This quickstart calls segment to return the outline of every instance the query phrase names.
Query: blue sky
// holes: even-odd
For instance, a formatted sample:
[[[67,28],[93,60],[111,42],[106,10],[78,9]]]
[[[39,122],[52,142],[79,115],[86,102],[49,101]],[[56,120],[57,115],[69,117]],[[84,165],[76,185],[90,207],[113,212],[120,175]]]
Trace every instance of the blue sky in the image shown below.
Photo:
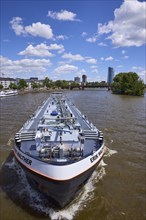
[[[53,0],[37,1],[39,0],[23,1],[12,1],[1,0],[1,76],[25,78],[36,77],[42,79],[47,76],[53,80],[63,79],[68,80],[73,80],[76,75],[80,77],[86,73],[88,81],[99,81],[107,80],[107,70],[109,66],[115,68],[115,73],[132,71],[138,73],[141,78],[145,81],[146,71],[145,59],[146,15],[145,16],[146,5],[146,1],[130,0],[100,0],[93,1],[73,0]]]

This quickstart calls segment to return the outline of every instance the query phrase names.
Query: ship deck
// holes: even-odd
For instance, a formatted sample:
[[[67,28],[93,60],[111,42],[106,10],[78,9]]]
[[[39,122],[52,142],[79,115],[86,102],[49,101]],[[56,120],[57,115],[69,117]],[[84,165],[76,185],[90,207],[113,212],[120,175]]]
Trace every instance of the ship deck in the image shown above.
[[[102,134],[93,124],[88,121],[87,117],[82,114],[68,99],[62,96],[62,93],[57,95],[53,95],[45,102],[43,104],[24,125],[20,131],[16,135],[16,146],[24,153],[38,160],[41,160],[47,163],[55,163],[59,164],[68,163],[72,163],[78,160],[81,160],[86,157],[92,154],[100,148],[103,142],[103,138]]]

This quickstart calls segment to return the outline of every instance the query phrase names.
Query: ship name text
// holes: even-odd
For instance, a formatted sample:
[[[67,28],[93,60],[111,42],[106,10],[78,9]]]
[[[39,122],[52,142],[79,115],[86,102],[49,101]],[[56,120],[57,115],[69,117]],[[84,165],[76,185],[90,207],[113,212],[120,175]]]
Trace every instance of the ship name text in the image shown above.
[[[16,152],[19,158],[26,163],[31,166],[32,162],[32,161],[21,154],[16,150]]]

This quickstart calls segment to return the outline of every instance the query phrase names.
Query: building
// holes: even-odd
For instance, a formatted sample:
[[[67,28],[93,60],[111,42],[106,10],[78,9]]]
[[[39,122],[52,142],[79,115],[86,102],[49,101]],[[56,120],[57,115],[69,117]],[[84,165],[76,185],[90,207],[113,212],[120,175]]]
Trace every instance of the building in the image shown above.
[[[87,75],[82,75],[82,84],[85,85],[86,85],[87,81]]]
[[[32,82],[38,82],[38,77],[30,77],[29,81],[30,80]]]
[[[2,84],[4,89],[8,89],[11,83],[17,84],[16,81],[17,80],[12,78],[6,77],[7,78],[3,77],[0,77],[0,84]]]
[[[74,80],[76,83],[80,83],[80,77],[75,77]]]
[[[28,88],[29,89],[33,88],[32,87],[32,84],[35,83],[39,85],[43,85],[43,81],[45,80],[38,80],[38,78],[36,77],[30,77],[30,79],[26,79],[25,81],[27,82]]]
[[[110,67],[108,67],[108,71],[107,82],[109,84],[113,83],[114,73],[114,68]]]

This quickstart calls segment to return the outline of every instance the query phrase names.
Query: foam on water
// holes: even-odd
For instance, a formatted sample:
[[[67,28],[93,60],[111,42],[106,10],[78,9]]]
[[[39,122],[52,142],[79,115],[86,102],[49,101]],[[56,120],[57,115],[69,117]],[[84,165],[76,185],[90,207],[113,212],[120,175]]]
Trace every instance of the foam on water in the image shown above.
[[[11,169],[15,169],[16,164],[17,166],[14,156],[11,161],[5,163],[5,166],[7,166]]]
[[[83,209],[89,201],[93,199],[94,195],[95,183],[102,179],[105,174],[105,168],[101,166],[103,165],[101,164],[100,163],[100,168],[96,169],[93,173],[91,177],[85,185],[80,193],[74,201],[68,206],[62,210],[58,211],[52,210],[49,214],[51,219],[54,220],[62,220],[60,219],[67,220],[72,220],[73,218],[77,213],[79,211]]]
[[[118,151],[109,149],[107,146],[106,148],[104,157],[109,157],[113,155],[114,154],[118,153]]]
[[[85,208],[88,202],[92,200],[94,198],[94,194],[95,184],[96,183],[101,179],[102,179],[105,174],[105,167],[104,169],[105,164],[102,159],[98,167],[93,173],[91,177],[81,190],[77,197],[71,202],[68,206],[61,210],[56,210],[49,206],[47,198],[41,193],[33,188],[32,188],[27,179],[25,173],[19,165],[15,160],[14,157],[11,162],[4,163],[6,164],[4,165],[16,172],[18,177],[17,191],[16,190],[15,194],[17,193],[17,196],[19,200],[21,199],[30,208],[36,212],[36,211],[41,214],[47,216],[51,218],[51,220],[62,220],[60,219],[67,220],[72,220],[77,213],[79,211]]]

